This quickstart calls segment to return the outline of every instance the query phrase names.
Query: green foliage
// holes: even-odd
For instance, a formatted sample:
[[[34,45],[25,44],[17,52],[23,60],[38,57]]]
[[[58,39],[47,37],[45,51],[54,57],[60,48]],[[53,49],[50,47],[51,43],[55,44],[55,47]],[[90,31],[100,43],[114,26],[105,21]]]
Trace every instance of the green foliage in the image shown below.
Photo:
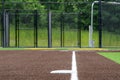
[[[39,18],[38,16],[39,20],[37,21],[39,21],[38,25],[44,27],[48,26],[45,24],[47,24],[47,20],[48,8],[53,14],[56,13],[60,13],[58,14],[67,13],[78,13],[80,15],[80,19],[79,23],[83,29],[88,29],[89,24],[90,26],[91,4],[92,2],[96,0],[91,0],[87,1],[90,3],[84,3],[88,0],[13,0],[15,1],[11,0],[5,0],[5,9],[9,9],[13,10],[17,9],[26,10],[38,10]],[[103,12],[105,16],[102,16],[103,20],[103,22],[108,19],[109,19],[110,22],[108,23],[106,21],[106,24],[112,23],[117,24],[119,21],[120,16],[119,14],[115,14],[115,16],[111,16],[113,15],[113,12],[108,12],[111,11],[116,11],[112,8],[109,8],[109,5],[107,5],[107,8],[105,5],[104,9],[105,7],[107,11],[103,11]],[[98,5],[94,5],[94,29],[98,30],[97,29],[98,23]],[[28,14],[33,12],[32,11],[30,12],[23,12],[22,10],[22,13],[26,14],[25,16],[27,17],[22,17],[23,19],[22,20],[25,22],[27,22],[23,20],[24,19],[26,20],[26,18],[30,19],[32,19],[28,17],[31,16]],[[76,18],[73,18],[72,16],[68,16],[70,17],[66,20],[73,19],[73,21],[76,21]],[[58,15],[56,19],[57,22],[59,18],[60,20],[60,16]],[[119,7],[115,9],[117,10],[118,12],[120,9]],[[0,9],[1,9],[2,5],[1,3],[0,5]],[[50,3],[52,2],[58,2],[56,3]],[[33,23],[33,20],[31,20],[31,23]],[[109,0],[105,0],[103,1],[107,1]],[[110,0],[108,1],[112,1],[114,0]],[[48,3],[45,2],[50,2]],[[43,3],[44,2],[46,3]],[[62,3],[59,3],[60,2]],[[74,3],[75,2],[77,3]],[[28,21],[29,23],[29,20]]]
[[[119,30],[120,32],[120,25],[119,27],[120,23],[119,24],[120,20],[119,17],[120,19],[120,13],[119,15],[120,11],[120,5],[112,4],[106,4],[106,3],[102,5],[102,19],[103,25],[103,29],[109,31],[109,32],[113,32],[117,34],[120,34]]]
[[[17,9],[24,10],[38,10],[39,18],[38,16],[39,20],[37,21],[39,21],[38,25],[42,27],[46,27],[47,25],[46,26],[47,22],[47,14],[48,14],[47,10],[50,9],[50,10],[53,14],[57,12],[57,13],[61,14],[62,13],[78,13],[80,17],[80,21],[79,21],[82,28],[83,26],[83,28],[87,26],[87,28],[90,24],[90,17],[91,3],[82,3],[86,1],[84,0],[13,0],[15,1],[11,0],[7,0],[6,2],[5,0],[5,9],[9,9],[13,10]],[[26,19],[26,18],[28,19],[32,19],[29,17],[30,15],[28,14],[32,12],[33,11],[29,12],[31,11],[26,12],[22,11],[22,12],[20,11],[19,15],[22,16],[23,13],[27,15],[23,15],[26,17],[22,17],[19,19],[23,20],[23,21],[19,21],[22,22],[24,21],[24,24],[25,22],[29,23],[27,22],[32,23],[33,23],[33,20],[31,20],[31,22],[28,21],[30,20],[25,21]],[[76,22],[77,18],[76,17],[74,18],[72,16],[68,16],[70,17],[66,20],[73,19],[73,20],[70,21]],[[61,3],[40,3],[42,2],[63,2]],[[56,19],[57,22],[59,18],[60,20],[60,16],[58,15]],[[92,1],[94,0],[89,0],[89,2]],[[75,2],[77,3],[74,3]],[[22,18],[24,19],[21,19]]]

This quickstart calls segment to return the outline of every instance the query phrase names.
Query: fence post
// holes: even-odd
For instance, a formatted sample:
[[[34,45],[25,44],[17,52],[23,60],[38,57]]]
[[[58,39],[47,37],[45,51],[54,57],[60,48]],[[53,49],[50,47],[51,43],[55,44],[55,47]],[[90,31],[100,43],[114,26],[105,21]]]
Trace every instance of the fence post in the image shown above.
[[[60,38],[61,42],[60,40],[61,44],[61,47],[64,47],[64,15],[65,14],[61,13],[61,20],[60,18],[61,22],[60,28],[61,38],[60,36],[61,40]]]
[[[99,17],[99,21],[98,19],[99,23],[99,48],[102,48],[102,21],[101,16],[102,18],[101,12],[101,8],[102,4],[101,6],[101,0],[99,0],[99,15],[98,13]]]
[[[4,18],[4,45],[5,47],[9,47],[9,14],[6,12],[5,11]]]
[[[17,9],[15,12],[15,46],[18,47],[19,47],[19,11]]]
[[[78,43],[77,41],[78,47],[82,48],[81,47],[81,28],[80,23],[81,25],[80,16],[80,12],[78,13],[78,17],[77,28],[78,28],[77,35]]]
[[[52,22],[51,18],[52,14],[51,11],[48,11],[48,47],[51,48],[52,46],[52,29],[51,22]]]
[[[34,10],[34,47],[38,47],[38,29],[37,31],[38,27],[38,14],[37,10]]]
[[[1,38],[0,36],[1,40],[0,38],[1,44],[0,42],[0,47],[2,47],[2,40],[3,42],[2,32],[3,28],[2,30],[2,14],[1,15],[0,14],[1,18],[0,22],[1,20],[0,24],[1,22],[0,30],[0,34]]]
[[[1,31],[2,29],[1,34],[1,41],[2,47],[6,47],[4,45],[4,0],[2,0],[2,18],[1,19],[2,27]]]
[[[60,23],[60,44],[61,48],[63,44],[62,43],[62,25],[63,27],[62,20],[62,16],[63,16],[61,12]]]
[[[9,47],[9,14],[8,13],[4,11],[3,14],[3,47]]]

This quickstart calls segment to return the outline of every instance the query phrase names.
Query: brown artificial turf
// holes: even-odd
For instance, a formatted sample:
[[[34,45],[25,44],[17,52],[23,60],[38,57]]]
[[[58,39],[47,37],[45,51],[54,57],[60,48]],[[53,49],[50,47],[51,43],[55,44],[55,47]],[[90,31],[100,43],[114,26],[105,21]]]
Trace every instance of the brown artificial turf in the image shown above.
[[[0,51],[0,80],[70,80],[70,74],[51,74],[50,72],[54,70],[71,70],[72,52],[73,51],[46,51],[32,50],[26,51],[28,50],[21,50],[19,51]],[[96,54],[96,51],[77,51],[76,54],[77,61],[78,75],[79,80],[120,80],[120,65],[109,60],[98,54]]]

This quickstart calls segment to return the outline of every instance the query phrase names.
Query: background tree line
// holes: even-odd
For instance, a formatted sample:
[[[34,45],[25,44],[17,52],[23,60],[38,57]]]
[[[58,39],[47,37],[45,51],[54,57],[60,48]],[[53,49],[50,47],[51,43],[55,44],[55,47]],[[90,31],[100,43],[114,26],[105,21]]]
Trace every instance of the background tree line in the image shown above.
[[[72,15],[66,16],[64,17],[65,21],[67,21],[71,23],[71,22],[75,23],[71,25],[72,26],[74,26],[74,24],[77,24],[78,20],[78,19],[79,16],[80,20],[80,26],[84,29],[88,29],[89,24],[90,26],[91,10],[91,5],[93,1],[96,1],[94,0],[13,0],[15,1],[11,0],[4,0],[5,2],[5,9],[10,9],[15,12],[14,10],[16,9],[27,10],[25,11],[20,12],[23,13],[30,14],[34,13],[34,10],[38,10],[39,16],[39,23],[40,21],[39,25],[43,27],[47,26],[47,16],[48,10],[49,8],[52,13],[60,13],[53,16],[54,20],[55,18],[56,24],[53,24],[57,26],[59,23],[56,22],[60,22],[62,12],[63,13],[78,13],[78,16],[78,17],[75,15],[74,16]],[[116,25],[119,21],[119,17],[120,15],[118,14],[113,16],[112,9],[113,11],[112,4],[110,7],[108,4],[108,6],[103,5],[102,7],[103,11],[102,17],[103,21],[107,23],[108,25],[105,26],[107,26],[106,28],[108,28],[108,26],[113,28],[111,24],[110,26],[109,23],[115,23]],[[94,29],[97,29],[98,27],[98,7],[97,3],[94,7]],[[34,14],[32,17],[29,15],[25,15],[21,17],[21,22],[25,24],[26,23],[28,24],[33,22],[34,20],[33,18]],[[119,7],[115,7],[117,8],[114,8],[114,11],[120,9]],[[108,23],[107,22],[108,17],[112,17],[110,18],[110,22]],[[2,9],[2,4],[0,4],[0,9]],[[119,1],[117,0],[108,0],[111,1]],[[109,1],[107,0],[101,0],[104,1]],[[104,22],[103,24],[104,26],[105,24]],[[55,3],[50,3],[53,2]],[[107,10],[104,10],[105,9]]]

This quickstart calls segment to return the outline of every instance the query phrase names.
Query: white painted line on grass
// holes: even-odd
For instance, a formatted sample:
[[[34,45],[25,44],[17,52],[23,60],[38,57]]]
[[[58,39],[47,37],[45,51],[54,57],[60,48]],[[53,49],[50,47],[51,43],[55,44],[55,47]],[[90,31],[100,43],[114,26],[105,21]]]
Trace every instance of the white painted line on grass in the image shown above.
[[[57,70],[49,72],[51,73],[56,73],[63,74],[70,73],[71,75],[71,80],[78,80],[78,76],[77,67],[76,58],[75,51],[73,51],[72,54],[72,70]]]

